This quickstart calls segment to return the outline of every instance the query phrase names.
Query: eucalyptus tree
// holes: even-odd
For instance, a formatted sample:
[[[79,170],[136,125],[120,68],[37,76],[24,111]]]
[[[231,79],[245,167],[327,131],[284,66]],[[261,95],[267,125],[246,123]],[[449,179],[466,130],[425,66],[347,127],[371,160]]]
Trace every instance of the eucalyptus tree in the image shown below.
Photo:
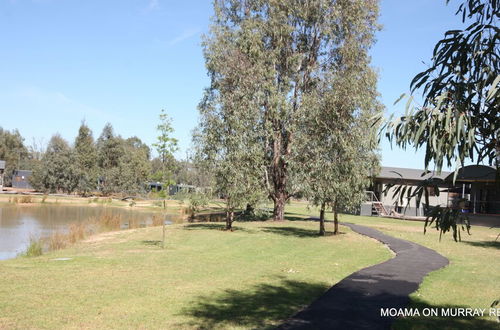
[[[86,195],[97,187],[97,151],[94,139],[93,138],[91,129],[87,126],[85,122],[82,122],[76,138],[75,137],[74,147],[76,166],[79,172],[79,177],[77,189],[80,194]]]
[[[478,163],[484,162],[497,167],[497,193],[500,197],[500,85],[500,29],[498,25],[500,3],[496,0],[466,0],[459,7],[457,14],[461,15],[463,23],[468,24],[465,29],[447,31],[442,40],[438,41],[434,49],[431,66],[427,69],[415,76],[411,83],[411,93],[421,92],[424,100],[421,106],[414,106],[411,96],[407,103],[405,115],[389,120],[386,124],[386,134],[389,139],[404,148],[412,146],[416,149],[425,149],[425,158],[424,162],[426,171],[432,164],[439,173],[444,164],[459,169],[467,160]],[[430,219],[442,233],[451,229],[457,240],[457,221],[459,213],[446,207],[434,209]],[[428,193],[425,186],[421,186],[407,195],[417,198],[417,202]]]
[[[377,128],[372,125],[372,118],[382,111],[376,87],[377,77],[370,65],[369,48],[373,44],[376,25],[376,7],[364,6],[351,2],[338,2],[336,9],[344,14],[337,20],[337,28],[331,39],[340,46],[331,49],[329,55],[333,60],[324,62],[318,69],[321,80],[317,82],[316,89],[303,99],[304,108],[299,113],[300,122],[302,129],[297,135],[296,164],[292,169],[301,179],[303,192],[311,204],[320,207],[320,236],[325,234],[325,211],[328,206],[334,212],[334,234],[338,234],[338,211],[356,211],[365,197],[365,189],[370,183],[370,177],[378,170],[377,139]]]
[[[238,41],[241,37],[240,33],[249,33],[243,31],[237,32],[215,23],[211,30],[211,37],[204,42],[205,59],[211,78],[210,87],[205,90],[204,97],[199,106],[200,116],[200,124],[195,132],[194,139],[196,150],[197,165],[213,175],[217,193],[226,200],[226,229],[230,230],[235,219],[235,211],[245,206],[249,203],[256,203],[263,195],[264,190],[263,168],[265,167],[261,132],[258,128],[260,122],[258,105],[254,96],[258,91],[255,81],[256,72],[240,52]],[[242,74],[240,69],[248,68],[247,74]]]
[[[318,0],[300,1],[257,0],[218,0],[214,2],[215,14],[210,35],[204,42],[206,65],[212,82],[211,89],[219,91],[222,87],[217,80],[230,76],[231,92],[237,91],[242,96],[240,107],[232,110],[238,112],[249,107],[255,109],[252,113],[255,117],[253,126],[248,126],[247,130],[257,131],[265,164],[262,169],[268,191],[269,198],[274,201],[274,220],[284,219],[284,204],[297,191],[298,187],[290,170],[294,166],[293,151],[297,148],[296,137],[301,128],[297,117],[304,107],[303,100],[316,89],[317,84],[321,79],[321,68],[336,61],[335,49],[343,43],[344,34],[339,28],[339,22],[349,17],[354,22],[361,20],[367,24],[366,29],[371,30],[376,28],[377,1]]]

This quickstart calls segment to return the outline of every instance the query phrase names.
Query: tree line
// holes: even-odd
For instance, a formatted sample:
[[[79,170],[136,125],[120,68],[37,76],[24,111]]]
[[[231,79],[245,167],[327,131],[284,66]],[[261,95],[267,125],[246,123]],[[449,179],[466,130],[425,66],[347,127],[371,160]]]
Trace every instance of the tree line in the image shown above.
[[[46,146],[34,143],[30,146],[26,145],[22,136],[17,130],[9,131],[0,127],[0,160],[6,160],[5,185],[10,187],[14,170],[23,169],[32,171],[30,182],[34,189],[48,193],[75,193],[85,196],[98,192],[104,195],[117,194],[117,193],[134,195],[146,193],[147,181],[162,182],[165,187],[171,184],[181,183],[202,186],[207,184],[207,174],[200,175],[197,168],[188,160],[177,160],[173,155],[176,149],[177,140],[167,136],[173,132],[170,125],[170,118],[162,111],[159,128],[160,135],[158,140],[164,144],[157,143],[153,144],[159,156],[152,158],[152,149],[136,136],[124,138],[116,134],[111,124],[107,122],[98,138],[94,139],[92,131],[83,121],[72,145],[58,134],[53,135]],[[171,129],[164,131],[168,125]]]

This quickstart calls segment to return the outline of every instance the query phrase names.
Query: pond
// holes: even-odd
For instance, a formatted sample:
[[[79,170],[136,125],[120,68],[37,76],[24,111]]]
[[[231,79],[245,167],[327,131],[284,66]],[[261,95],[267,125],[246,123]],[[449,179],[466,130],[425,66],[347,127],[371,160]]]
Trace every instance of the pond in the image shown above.
[[[133,222],[142,226],[148,226],[152,224],[153,216],[160,213],[136,211],[113,207],[97,206],[49,205],[51,204],[37,205],[22,205],[0,204],[0,260],[13,258],[24,252],[29,244],[31,238],[36,239],[46,237],[57,231],[62,232],[67,231],[69,227],[72,223],[85,221],[92,218],[98,218],[103,215],[117,216],[120,220],[121,228],[127,228],[129,223]],[[166,219],[175,222],[180,222],[183,220],[177,215],[167,215]]]

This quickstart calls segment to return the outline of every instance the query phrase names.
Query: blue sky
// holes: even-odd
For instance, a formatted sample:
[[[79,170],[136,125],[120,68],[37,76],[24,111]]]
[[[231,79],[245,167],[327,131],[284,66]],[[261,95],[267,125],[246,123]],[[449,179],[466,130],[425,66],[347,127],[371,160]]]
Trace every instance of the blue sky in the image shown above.
[[[47,142],[56,131],[72,143],[83,118],[89,124],[97,138],[106,122],[112,122],[116,132],[124,137],[137,136],[150,145],[155,141],[158,118],[161,109],[166,109],[172,119],[181,148],[176,157],[183,158],[190,145],[192,129],[198,120],[196,107],[208,82],[200,42],[201,35],[207,31],[212,10],[210,1],[136,0],[119,1],[111,0],[0,0],[0,126],[9,130],[18,128],[29,146],[33,140]],[[460,26],[459,18],[454,15],[459,2],[452,0],[447,7],[444,0],[382,0],[380,22],[384,27],[377,35],[378,41],[371,51],[373,66],[377,67],[380,75],[379,90],[387,114],[401,111],[402,105],[392,106],[400,94],[406,92],[413,76],[427,67],[421,61],[429,62],[434,44],[440,39],[445,31]],[[410,150],[391,149],[385,140],[382,144],[382,165],[389,166],[423,168],[423,156]]]

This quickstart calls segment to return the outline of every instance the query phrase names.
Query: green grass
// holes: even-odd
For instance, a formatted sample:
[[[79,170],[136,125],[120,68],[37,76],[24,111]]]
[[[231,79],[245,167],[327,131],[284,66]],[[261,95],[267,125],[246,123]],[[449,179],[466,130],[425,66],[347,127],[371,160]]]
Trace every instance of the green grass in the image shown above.
[[[348,228],[341,226],[342,235],[317,237],[318,223],[300,220],[318,215],[319,211],[303,203],[293,203],[286,208],[288,222],[236,222],[236,232],[221,232],[222,224],[190,224],[169,226],[167,249],[160,249],[161,228],[156,227],[103,234],[88,242],[79,243],[70,248],[30,259],[22,258],[0,262],[0,328],[229,328],[234,329],[269,328],[308,304],[332,285],[353,272],[391,257],[391,253],[378,242],[351,232]],[[471,236],[463,235],[463,242],[457,244],[448,233],[439,243],[438,232],[431,231],[424,235],[422,222],[342,215],[340,220],[370,226],[396,237],[412,241],[436,250],[450,260],[450,265],[427,276],[418,291],[412,294],[410,307],[423,308],[469,307],[486,308],[500,296],[500,244],[494,241],[499,230],[473,226]],[[499,328],[493,317],[485,318],[404,318],[395,322],[394,329],[480,329]],[[73,258],[65,261],[52,260],[61,257]],[[327,223],[327,231],[333,225]]]
[[[30,259],[22,258],[0,262],[0,328],[228,328],[247,329],[272,327],[311,302],[334,284],[354,271],[390,258],[390,252],[376,241],[363,237],[343,228],[344,235],[317,237],[317,224],[310,222],[237,222],[235,232],[221,231],[222,224],[189,224],[168,226],[168,241],[166,249],[160,249],[161,228],[155,227],[103,234],[90,241],[79,243],[70,248]],[[53,260],[58,258],[71,258],[71,260]]]
[[[492,229],[484,227],[472,226],[471,235],[462,235],[462,242],[455,242],[449,233],[443,236],[439,242],[439,233],[435,230],[430,230],[424,235],[422,222],[366,217],[343,216],[342,220],[369,226],[377,229],[392,236],[412,241],[435,250],[450,260],[450,265],[432,273],[425,278],[423,283],[417,291],[411,295],[411,307],[422,309],[428,307],[446,308],[451,307],[489,308],[492,302],[500,297],[500,242],[495,242],[499,229]],[[498,329],[499,325],[493,317],[478,319],[427,318],[407,318],[398,320],[395,325],[395,329],[471,329],[475,328],[480,329],[493,328]]]

